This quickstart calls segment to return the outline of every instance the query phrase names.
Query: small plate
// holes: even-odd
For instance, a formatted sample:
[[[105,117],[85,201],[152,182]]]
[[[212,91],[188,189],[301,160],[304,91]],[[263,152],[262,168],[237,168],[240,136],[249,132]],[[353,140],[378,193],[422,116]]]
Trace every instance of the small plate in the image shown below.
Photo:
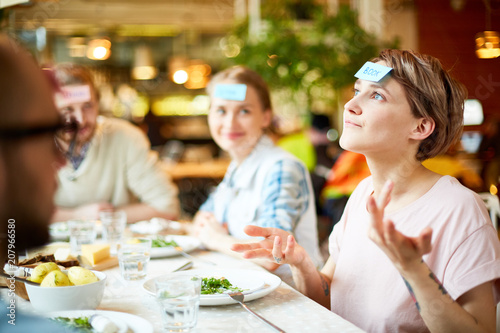
[[[175,241],[185,252],[189,252],[194,250],[200,246],[201,242],[197,238],[188,236],[172,235],[166,236],[157,236],[164,239],[167,241]],[[172,247],[168,247],[153,247],[151,250],[151,258],[158,258],[176,256],[181,254]]]
[[[281,279],[276,275],[266,272],[257,270],[229,269],[197,269],[187,271],[170,273],[173,274],[184,274],[202,277],[225,277],[231,282],[233,286],[244,289],[243,294],[245,294],[245,301],[249,301],[263,297],[267,295],[277,288],[281,283]],[[237,303],[225,294],[216,294],[214,295],[201,295],[200,300],[200,305],[204,306],[223,305]],[[144,290],[151,295],[155,295],[156,291],[155,282],[156,277],[146,281],[143,285]]]
[[[133,233],[148,235],[146,234],[156,234],[163,230],[169,229],[174,233],[179,233],[183,230],[182,223],[175,221],[168,220],[161,218],[152,218],[151,220],[147,220],[139,221],[130,225],[129,228]]]
[[[63,311],[51,312],[44,315],[50,318],[61,317],[71,318],[88,317],[97,314],[107,318],[117,325],[118,329],[118,333],[153,333],[153,327],[150,322],[138,316],[122,312],[95,310],[73,310],[71,311]]]
[[[67,222],[55,222],[49,226],[49,232],[52,239],[53,240],[66,241],[69,239],[70,235]],[[97,220],[96,225],[96,235],[98,236],[102,234],[102,226],[101,222]]]

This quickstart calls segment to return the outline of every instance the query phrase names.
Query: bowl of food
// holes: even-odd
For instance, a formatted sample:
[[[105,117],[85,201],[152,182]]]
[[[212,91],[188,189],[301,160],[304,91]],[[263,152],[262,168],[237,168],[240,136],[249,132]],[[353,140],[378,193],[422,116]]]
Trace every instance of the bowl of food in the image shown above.
[[[96,309],[102,299],[106,282],[106,274],[98,271],[89,270],[76,266],[66,270],[62,270],[52,267],[46,267],[38,270],[34,270],[30,280],[40,283],[39,285],[25,283],[27,293],[34,309],[40,312],[46,312],[66,310]]]

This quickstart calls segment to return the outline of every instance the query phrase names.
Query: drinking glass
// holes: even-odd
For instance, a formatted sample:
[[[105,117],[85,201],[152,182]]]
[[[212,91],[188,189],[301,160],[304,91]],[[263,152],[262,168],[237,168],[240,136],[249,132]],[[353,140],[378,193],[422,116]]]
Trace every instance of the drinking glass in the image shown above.
[[[159,304],[162,316],[162,321],[164,329],[168,332],[188,332],[196,326],[200,301],[201,281],[200,277],[184,274],[173,274],[160,277],[155,280],[156,293],[156,297]]]
[[[67,222],[70,236],[70,240],[71,252],[75,254],[79,253],[81,250],[81,244],[93,244],[96,240],[96,220],[84,219],[80,219],[78,220],[70,220]]]
[[[139,280],[145,278],[147,273],[147,266],[150,259],[151,246],[152,242],[151,239],[145,238],[130,238],[121,241],[118,245],[118,253],[119,265],[122,277],[126,280]]]
[[[118,242],[122,239],[126,225],[127,221],[127,216],[124,210],[119,210],[116,211],[112,210],[104,210],[99,213],[101,223],[103,227],[102,234],[102,239],[106,242],[110,244],[111,252],[116,254],[116,249]]]

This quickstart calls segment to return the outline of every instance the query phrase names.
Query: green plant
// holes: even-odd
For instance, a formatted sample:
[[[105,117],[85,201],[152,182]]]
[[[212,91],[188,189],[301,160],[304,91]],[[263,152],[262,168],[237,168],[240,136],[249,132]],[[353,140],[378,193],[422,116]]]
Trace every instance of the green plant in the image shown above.
[[[311,16],[310,20],[296,20],[299,14],[293,10],[297,8],[297,1],[281,0],[282,4],[271,9],[263,8],[261,33],[257,36],[249,35],[248,21],[239,23],[225,38],[227,48],[233,52],[228,60],[229,65],[243,64],[259,72],[273,90],[288,90],[293,95],[302,96],[304,107],[309,109],[316,108],[314,104],[319,102],[335,108],[339,90],[355,82],[354,74],[366,61],[377,55],[381,48],[397,46],[396,40],[390,45],[381,43],[376,37],[359,26],[357,14],[346,6],[341,6],[336,16],[325,15],[323,7],[311,5],[310,9],[304,16]]]

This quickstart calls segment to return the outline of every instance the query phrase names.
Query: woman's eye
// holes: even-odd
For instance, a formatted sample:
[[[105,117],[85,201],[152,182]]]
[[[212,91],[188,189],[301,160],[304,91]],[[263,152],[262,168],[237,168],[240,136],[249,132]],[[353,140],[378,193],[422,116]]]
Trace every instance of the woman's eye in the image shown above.
[[[242,109],[239,111],[243,114],[249,114],[250,112],[250,111],[246,109]]]
[[[223,115],[225,112],[225,110],[220,108],[218,108],[215,112],[216,114]]]
[[[359,90],[357,89],[353,89],[353,96],[357,96],[359,94]]]
[[[378,93],[374,93],[374,99],[379,100],[384,100],[384,97]]]

